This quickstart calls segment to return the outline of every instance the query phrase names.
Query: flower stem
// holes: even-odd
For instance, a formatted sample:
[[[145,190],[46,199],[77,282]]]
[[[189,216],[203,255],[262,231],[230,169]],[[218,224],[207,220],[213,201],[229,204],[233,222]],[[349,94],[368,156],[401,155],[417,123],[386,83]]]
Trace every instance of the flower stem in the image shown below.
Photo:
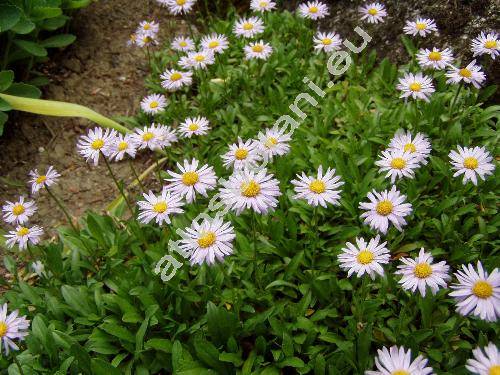
[[[140,179],[133,165],[133,163],[130,159],[129,161],[129,165],[132,172],[136,181],[137,181],[143,193],[145,192],[145,188]]]
[[[79,232],[77,228],[74,224],[72,219],[70,215],[65,207],[56,196],[50,189],[47,185],[45,187],[49,195],[55,202],[59,207],[63,213],[66,217],[70,225],[76,234]]]
[[[460,83],[456,91],[456,93],[450,106],[450,108],[449,117],[451,118],[453,111],[453,109],[457,100],[458,97],[463,85],[464,84]]]
[[[133,217],[134,215],[134,211],[123,190],[123,188],[118,181],[113,173],[110,165],[109,162],[103,153],[101,151],[101,156],[102,156],[104,160],[108,170],[114,182],[123,198],[127,205],[132,215]]]

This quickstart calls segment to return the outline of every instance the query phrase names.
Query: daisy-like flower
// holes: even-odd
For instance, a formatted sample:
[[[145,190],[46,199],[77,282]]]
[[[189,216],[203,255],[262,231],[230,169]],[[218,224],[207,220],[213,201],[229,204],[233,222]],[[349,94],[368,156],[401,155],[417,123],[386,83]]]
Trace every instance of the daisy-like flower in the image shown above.
[[[319,31],[313,38],[314,45],[314,49],[318,52],[323,51],[330,52],[341,49],[342,41],[340,35],[333,32],[328,32],[324,33]]]
[[[160,132],[159,132],[157,127],[153,124],[149,127],[145,127],[142,129],[136,128],[135,133],[131,135],[132,139],[134,140],[136,144],[138,149],[143,149],[148,148],[153,151],[161,148],[159,136],[160,136]]]
[[[412,153],[401,150],[389,150],[382,151],[381,158],[374,163],[380,167],[380,172],[383,173],[387,172],[385,178],[391,178],[392,185],[398,179],[403,177],[414,178],[414,170],[419,167],[419,160]]]
[[[412,361],[411,350],[406,351],[404,347],[391,346],[389,350],[385,347],[377,351],[378,355],[375,359],[376,371],[365,371],[365,375],[429,375],[434,374],[432,367],[427,367],[427,359],[420,355]]]
[[[47,273],[45,272],[45,268],[44,264],[40,261],[34,261],[33,263],[32,261],[31,267],[33,271],[34,272],[40,277],[47,277]]]
[[[40,174],[37,169],[30,171],[29,174],[32,194],[36,194],[38,191],[44,187],[49,187],[55,184],[61,175],[55,170],[53,166],[49,166],[49,167],[45,174]]]
[[[181,173],[177,173],[173,171],[166,172],[172,177],[165,180],[171,183],[166,186],[166,190],[185,198],[188,204],[195,200],[196,192],[207,198],[207,192],[214,189],[217,183],[217,177],[212,167],[206,164],[199,168],[198,169],[199,161],[193,158],[190,164],[188,160],[184,160],[184,166],[177,162],[177,166]]]
[[[399,98],[406,98],[411,97],[414,99],[421,99],[429,102],[429,97],[435,90],[432,82],[432,78],[424,75],[420,72],[416,74],[410,73],[404,73],[404,76],[399,78],[399,82],[396,88],[402,92]]]
[[[196,52],[197,51],[189,52],[187,56],[183,56],[179,61],[179,65],[185,69],[206,69],[210,65],[214,64],[215,58],[213,52],[209,50],[204,50]]]
[[[450,162],[452,166],[452,169],[456,171],[453,176],[454,177],[464,174],[463,184],[467,183],[470,179],[475,186],[478,182],[477,177],[478,175],[480,179],[485,180],[485,177],[493,173],[495,166],[492,162],[493,158],[485,148],[485,147],[477,147],[472,148],[457,146],[459,152],[452,150],[449,154]]]
[[[238,136],[238,143],[233,144],[229,146],[229,150],[226,154],[222,155],[223,163],[228,170],[231,166],[235,169],[242,169],[246,167],[254,167],[261,158],[258,149],[258,143],[251,139],[244,142]]]
[[[157,34],[159,30],[159,24],[153,21],[141,21],[137,30],[137,34],[148,35],[153,35],[153,36]]]
[[[446,47],[443,51],[435,47],[431,50],[427,49],[421,49],[417,54],[417,58],[419,65],[423,68],[432,68],[437,70],[441,70],[446,68],[452,62],[454,58],[451,49],[447,48]]]
[[[214,54],[219,53],[223,53],[228,47],[229,49],[229,44],[228,40],[226,36],[222,34],[213,33],[213,34],[205,36],[201,39],[201,45],[202,49],[209,50],[213,52]]]
[[[141,107],[144,112],[150,114],[156,114],[163,111],[167,105],[167,101],[164,95],[160,94],[153,94],[143,98],[140,104]]]
[[[279,181],[274,178],[273,174],[267,174],[267,170],[263,168],[257,171],[252,170],[246,169],[236,171],[231,175],[227,181],[223,182],[223,186],[220,191],[221,200],[226,206],[234,211],[238,215],[246,209],[251,209],[260,214],[265,214],[276,207],[278,203],[278,198],[281,194],[279,188]]]
[[[500,45],[499,34],[495,32],[486,33],[482,31],[480,35],[479,35],[472,41],[471,46],[474,56],[480,56],[486,54],[490,55],[493,60],[500,54]]]
[[[161,84],[162,87],[169,91],[175,91],[180,89],[185,86],[188,86],[192,84],[192,72],[186,70],[186,72],[174,69],[166,70],[160,77],[162,81]]]
[[[145,200],[137,202],[140,211],[138,218],[141,223],[146,224],[154,220],[158,225],[162,225],[164,223],[171,224],[170,215],[176,214],[185,212],[182,208],[183,204],[182,197],[176,194],[173,194],[164,187],[160,195],[156,196],[152,191],[142,194]]]
[[[25,316],[19,317],[19,312],[20,311],[16,310],[9,314],[7,308],[7,302],[0,307],[0,339],[3,344],[5,350],[5,354],[8,355],[10,350],[19,350],[19,348],[13,340],[23,340],[25,336],[29,335],[28,328],[29,330],[30,321],[25,318]]]
[[[454,291],[449,294],[454,297],[457,305],[457,312],[464,316],[471,314],[484,320],[491,322],[497,321],[500,315],[500,273],[496,267],[490,275],[483,269],[481,262],[477,262],[477,271],[472,264],[462,265],[462,269],[455,273],[455,275],[459,282],[450,286]]]
[[[248,45],[244,47],[245,59],[249,60],[254,59],[258,59],[267,60],[272,53],[273,49],[269,43],[266,43],[262,40],[257,42],[253,42]]]
[[[386,235],[390,222],[400,231],[402,231],[402,227],[407,224],[406,220],[404,218],[412,213],[412,205],[409,203],[404,203],[406,199],[406,196],[401,194],[394,185],[390,191],[385,190],[380,193],[374,190],[366,195],[370,202],[361,202],[359,206],[360,209],[367,210],[361,216],[365,223],[369,225],[372,229],[377,230]]]
[[[446,77],[449,78],[446,83],[450,83],[457,84],[463,81],[464,82],[469,84],[472,83],[474,87],[480,89],[481,85],[486,79],[486,77],[480,66],[476,64],[476,60],[475,59],[464,68],[459,68],[452,66],[450,68],[446,74]]]
[[[362,6],[357,9],[361,15],[361,20],[365,20],[369,23],[376,24],[380,22],[384,22],[384,18],[388,15],[386,11],[385,6],[379,3],[370,3]]]
[[[172,146],[170,145],[178,141],[175,129],[174,129],[169,126],[164,125],[160,124],[155,125],[153,124],[154,131],[156,135],[156,144],[161,148]]]
[[[158,43],[156,34],[152,34],[138,33],[140,34],[136,34],[136,38],[135,41],[136,45],[142,48],[143,47],[147,47],[155,45],[159,44]]]
[[[420,35],[418,36],[424,37],[434,32],[438,32],[438,30],[435,22],[433,19],[419,18],[414,21],[406,21],[406,24],[403,30],[405,34],[415,36]]]
[[[339,205],[340,194],[341,190],[337,189],[345,183],[340,180],[340,176],[335,176],[335,169],[328,168],[325,174],[323,174],[323,168],[320,164],[316,177],[312,176],[307,176],[303,171],[301,175],[297,174],[297,179],[290,181],[294,186],[295,193],[294,199],[303,199],[307,200],[308,204],[315,207],[319,205],[326,208],[328,203],[335,205]]]
[[[116,161],[120,161],[124,158],[127,153],[131,159],[135,158],[138,146],[135,137],[131,134],[118,134],[115,138],[112,144],[110,154],[112,158]]]
[[[427,286],[431,289],[432,294],[436,294],[440,288],[446,288],[447,282],[451,277],[448,273],[450,268],[444,260],[438,263],[433,263],[433,259],[432,255],[421,248],[418,257],[414,259],[408,258],[400,258],[403,265],[399,265],[395,274],[403,275],[399,281],[403,289],[411,291],[413,294],[418,289],[421,295],[425,298]]]
[[[500,354],[498,349],[494,343],[490,342],[488,345],[483,348],[477,347],[473,352],[474,359],[467,359],[466,367],[471,373],[481,375],[496,375],[500,374]]]
[[[252,17],[248,18],[241,18],[236,22],[234,26],[233,31],[237,36],[242,36],[246,38],[251,38],[263,32],[264,30],[264,25],[261,19],[257,17]]]
[[[22,224],[27,223],[29,219],[36,211],[37,207],[34,201],[26,201],[24,196],[20,196],[17,202],[6,201],[2,208],[4,221],[10,224]]]
[[[403,129],[399,129],[391,140],[388,149],[391,150],[397,150],[410,153],[417,159],[420,164],[426,165],[429,156],[431,151],[431,145],[427,136],[422,133],[416,133],[414,138],[410,131],[405,132]]]
[[[108,129],[104,130],[97,126],[96,128],[92,129],[85,135],[81,135],[77,143],[77,149],[79,154],[86,159],[88,163],[91,159],[95,167],[97,165],[101,153],[107,158],[110,154],[112,149],[112,145],[117,133],[115,130]]]
[[[288,153],[290,149],[289,143],[291,140],[290,134],[284,134],[285,129],[281,129],[276,126],[268,130],[267,128],[265,132],[259,132],[257,138],[258,146],[258,151],[264,160],[272,160],[274,156],[280,156],[284,155]]]
[[[138,35],[135,33],[131,34],[130,34],[129,38],[126,43],[127,47],[131,47],[137,44],[137,41]]]
[[[34,245],[40,242],[40,239],[43,234],[43,229],[36,225],[30,228],[23,226],[17,226],[15,230],[9,231],[9,234],[5,235],[6,240],[6,244],[10,249],[17,243],[20,250],[23,250],[27,248],[28,244],[32,244]]]
[[[317,1],[310,1],[299,5],[298,9],[298,13],[301,17],[310,19],[315,20],[321,19],[328,15],[329,15],[329,10],[327,5],[321,2]]]
[[[380,238],[378,235],[367,242],[362,238],[356,238],[356,244],[348,242],[346,244],[346,248],[342,248],[342,253],[337,257],[340,263],[340,267],[348,272],[348,277],[355,273],[360,277],[365,273],[371,277],[374,280],[377,274],[383,277],[384,271],[382,264],[387,264],[390,260],[390,253],[386,246],[387,242],[380,243]]]
[[[193,220],[191,227],[186,228],[181,234],[182,238],[179,247],[189,256],[191,265],[197,264],[201,265],[204,263],[211,265],[217,261],[222,262],[225,257],[233,253],[233,247],[232,243],[235,238],[235,232],[230,222],[225,222],[219,217],[209,220],[205,218],[201,224]]]
[[[203,135],[207,134],[210,129],[209,122],[207,118],[199,116],[195,118],[186,118],[183,123],[181,123],[179,127],[179,131],[183,137],[191,138],[194,135]]]
[[[276,8],[276,4],[274,1],[262,0],[252,0],[250,6],[250,7],[253,11],[257,11],[262,12],[270,11]]]
[[[186,14],[190,12],[196,2],[196,0],[166,0],[165,3],[170,13],[174,15],[182,14],[182,13]]]
[[[195,45],[192,39],[188,37],[183,36],[179,36],[175,38],[174,39],[171,45],[172,49],[179,52],[186,52],[191,51],[195,49]]]

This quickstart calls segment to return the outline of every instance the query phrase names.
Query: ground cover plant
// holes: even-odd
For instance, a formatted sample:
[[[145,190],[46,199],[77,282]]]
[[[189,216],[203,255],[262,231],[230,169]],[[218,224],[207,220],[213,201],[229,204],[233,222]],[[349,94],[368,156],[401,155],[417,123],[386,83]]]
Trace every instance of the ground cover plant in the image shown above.
[[[34,170],[29,179],[31,196],[3,205],[4,219],[10,226],[5,245],[15,253],[4,258],[5,265],[15,278],[1,298],[6,304],[0,314],[0,334],[5,350],[0,365],[10,373],[247,374],[309,373],[314,374],[497,374],[500,366],[497,346],[500,291],[497,202],[498,182],[493,155],[497,155],[499,106],[484,104],[497,88],[489,85],[479,63],[498,56],[498,36],[488,32],[472,42],[477,61],[457,61],[445,46],[427,45],[425,36],[439,28],[439,20],[410,20],[403,33],[409,62],[401,67],[377,58],[368,41],[390,9],[368,3],[360,9],[362,29],[340,36],[329,30],[317,31],[315,21],[329,11],[319,2],[303,3],[295,13],[283,11],[271,2],[252,1],[253,13],[238,14],[232,9],[224,19],[211,19],[202,35],[180,36],[166,43],[156,39],[158,24],[147,19],[131,37],[130,48],[143,48],[152,70],[145,84],[152,93],[141,100],[142,112],[119,130],[96,128],[78,140],[76,150],[92,165],[104,162],[112,179],[114,162],[123,163],[142,151],[154,154],[157,162],[147,170],[130,169],[145,195],[135,195],[117,179],[117,197],[106,216],[90,212],[76,223],[68,212],[68,226],[58,229],[58,240],[40,242],[43,229],[27,224],[36,211],[35,199],[58,199],[50,187],[57,182],[58,171]],[[147,173],[155,173],[164,190],[151,191],[141,183]],[[193,2],[164,2],[172,13],[190,13]],[[26,318],[7,317],[7,310]]]

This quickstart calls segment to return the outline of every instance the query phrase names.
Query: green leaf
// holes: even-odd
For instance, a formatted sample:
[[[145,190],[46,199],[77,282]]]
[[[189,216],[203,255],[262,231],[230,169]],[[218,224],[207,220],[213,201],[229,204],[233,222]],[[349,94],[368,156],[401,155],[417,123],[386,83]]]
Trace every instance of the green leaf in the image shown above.
[[[0,92],[2,92],[9,88],[13,82],[14,78],[14,72],[10,70],[6,70],[4,71],[0,71]]]
[[[15,44],[22,49],[27,52],[28,52],[33,55],[39,57],[43,57],[47,56],[47,50],[42,46],[32,41],[25,40],[21,39],[14,39],[13,42]]]
[[[133,343],[135,342],[135,338],[133,334],[125,328],[124,327],[114,323],[110,322],[106,322],[102,324],[99,327],[109,334],[123,340]]]
[[[80,8],[85,7],[90,4],[91,0],[68,0],[63,3],[63,9],[76,9]]]
[[[45,30],[53,31],[58,29],[64,26],[69,19],[70,18],[64,15],[60,15],[60,16],[47,19],[41,24],[41,28]]]
[[[12,29],[15,33],[23,35],[28,34],[34,30],[36,26],[32,21],[28,19],[23,16],[20,20]]]
[[[4,100],[0,98],[0,111],[8,111],[12,109],[12,108],[9,103]]]
[[[55,17],[60,16],[62,13],[62,9],[58,7],[46,7],[41,6],[37,7],[34,7],[30,15],[33,20],[37,20],[38,21]]]
[[[40,97],[41,95],[41,90],[36,87],[28,84],[22,83],[14,83],[3,93],[10,95],[14,95],[14,96],[30,98],[36,99]]]
[[[121,371],[107,362],[101,359],[97,359],[93,358],[91,361],[91,365],[92,373],[95,375],[118,375],[122,374]]]
[[[46,48],[58,48],[67,46],[71,44],[76,40],[76,36],[71,34],[60,34],[48,38],[40,42],[41,45]]]
[[[21,11],[17,7],[10,5],[0,5],[0,33],[8,30],[15,26],[20,19],[21,15]]]

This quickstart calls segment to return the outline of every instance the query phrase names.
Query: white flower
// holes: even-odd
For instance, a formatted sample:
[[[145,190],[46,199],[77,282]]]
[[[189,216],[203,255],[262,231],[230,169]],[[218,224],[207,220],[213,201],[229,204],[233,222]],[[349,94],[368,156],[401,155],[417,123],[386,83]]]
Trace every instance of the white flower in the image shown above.
[[[413,294],[418,289],[421,295],[425,298],[427,285],[431,290],[432,294],[436,294],[440,288],[446,288],[447,282],[451,277],[448,273],[450,267],[443,261],[433,264],[433,259],[432,255],[421,248],[418,257],[414,259],[408,258],[401,258],[402,265],[398,265],[398,269],[395,273],[403,276],[399,281],[403,289],[411,291]]]
[[[205,36],[201,39],[201,45],[202,49],[211,51],[214,53],[223,53],[228,47],[229,49],[229,44],[228,40],[226,36],[222,34],[213,33],[213,34]]]
[[[179,61],[179,65],[185,69],[206,69],[210,65],[215,64],[215,58],[213,52],[209,50],[204,50],[196,52],[196,51],[189,52],[187,56],[183,56]]]
[[[404,73],[404,76],[399,78],[399,82],[396,88],[402,92],[400,98],[404,98],[411,97],[414,99],[421,99],[429,102],[429,97],[435,90],[432,82],[432,78],[426,76],[419,72],[420,73],[415,74],[411,73]]]
[[[39,174],[37,168],[29,172],[30,179],[29,182],[31,184],[31,188],[32,194],[36,194],[39,190],[46,186],[49,187],[55,184],[61,175],[55,170],[53,166],[49,166],[49,167],[45,174]]]
[[[258,143],[251,139],[244,142],[238,136],[238,143],[233,144],[229,146],[229,151],[222,156],[224,166],[228,169],[232,166],[235,169],[242,169],[246,167],[254,167],[261,158],[261,157],[258,151]]]
[[[164,187],[160,195],[158,196],[154,195],[152,191],[143,194],[144,199],[146,200],[137,202],[140,212],[138,218],[141,223],[146,224],[154,220],[158,225],[162,225],[165,222],[170,225],[171,221],[169,215],[185,212],[181,207],[183,206],[182,197],[176,194],[172,194]]]
[[[256,36],[264,31],[264,25],[261,19],[257,17],[252,17],[248,18],[241,18],[236,22],[234,26],[233,31],[237,36],[242,36],[246,38],[250,38]]]
[[[4,303],[0,308],[0,339],[3,344],[5,351],[6,355],[10,354],[9,353],[10,349],[19,350],[18,346],[14,342],[15,339],[23,340],[29,333],[28,331],[30,323],[24,316],[18,317],[19,313],[18,309],[7,315],[7,303]]]
[[[40,277],[47,276],[47,273],[45,272],[45,268],[44,264],[40,261],[34,261],[36,262],[32,262],[31,267],[33,271],[34,272]]]
[[[443,51],[435,47],[431,50],[427,49],[421,49],[417,54],[417,58],[419,65],[423,68],[432,68],[437,70],[441,70],[446,68],[452,62],[454,58],[451,49],[447,48],[446,47]]]
[[[403,29],[404,33],[410,35],[414,36],[418,35],[424,37],[429,34],[433,32],[438,32],[438,30],[435,21],[432,19],[427,19],[418,17],[415,21],[406,21],[406,25]]]
[[[467,370],[474,374],[483,375],[500,375],[500,354],[498,349],[494,343],[490,342],[488,345],[483,348],[477,347],[473,352],[474,359],[468,359],[466,365]]]
[[[92,161],[95,167],[97,165],[101,152],[105,157],[109,156],[112,149],[112,145],[117,133],[115,130],[108,129],[104,130],[97,126],[96,128],[89,130],[88,134],[80,136],[77,143],[77,149],[79,154],[86,159],[86,162]]]
[[[177,15],[182,13],[186,14],[190,12],[196,2],[196,0],[165,0],[164,3],[167,7],[170,13],[174,14],[172,15]]]
[[[171,178],[164,179],[171,183],[166,186],[166,190],[185,198],[188,203],[194,202],[196,193],[198,193],[207,198],[207,192],[214,189],[217,183],[217,177],[212,167],[206,164],[199,168],[198,169],[199,161],[193,158],[190,165],[189,160],[184,160],[184,166],[177,162],[177,166],[181,173],[176,173],[173,171],[167,171]]]
[[[432,367],[426,367],[428,360],[420,355],[411,362],[411,350],[406,351],[404,347],[391,346],[389,350],[385,347],[377,351],[378,355],[375,359],[376,371],[365,371],[365,375],[433,375],[434,373]]]
[[[264,160],[272,160],[274,156],[280,156],[284,155],[288,153],[290,149],[289,143],[291,140],[290,134],[284,134],[285,129],[274,126],[273,128],[265,130],[265,133],[259,132],[257,137],[258,147],[258,152]]]
[[[157,45],[158,43],[156,34],[151,34],[139,33],[137,34],[136,35],[135,42],[137,46],[142,47],[148,47],[153,45]]]
[[[339,34],[337,34],[334,32],[328,32],[324,33],[319,31],[313,38],[314,45],[314,49],[318,52],[323,51],[330,52],[341,49],[342,44],[342,40]]]
[[[211,265],[218,261],[222,262],[225,257],[233,253],[233,247],[232,243],[235,238],[235,232],[230,222],[224,222],[221,218],[217,217],[210,220],[204,219],[201,224],[193,221],[191,227],[186,228],[181,235],[183,238],[180,242],[180,248],[190,259],[192,265],[196,264],[201,265],[204,263]]]
[[[385,176],[387,178],[391,178],[392,185],[397,179],[405,177],[414,178],[414,169],[419,168],[419,159],[415,157],[412,153],[401,150],[389,150],[382,151],[381,158],[374,163],[380,167],[380,172],[387,172]]]
[[[328,203],[335,205],[339,205],[340,194],[341,190],[337,189],[345,183],[340,180],[340,176],[335,176],[335,169],[328,168],[325,174],[323,174],[323,169],[320,164],[316,177],[308,176],[302,171],[302,175],[297,174],[297,180],[292,180],[291,182],[294,186],[295,193],[294,199],[303,199],[307,200],[308,204],[315,207],[319,205],[326,208]]]
[[[258,171],[254,171],[246,169],[240,171],[236,171],[230,176],[228,181],[223,182],[223,187],[220,192],[220,196],[223,203],[229,208],[235,211],[238,216],[244,209],[251,209],[260,214],[265,214],[276,207],[278,203],[277,197],[281,195],[279,188],[279,181],[275,179],[272,174],[267,174],[267,170],[264,168]]]
[[[161,81],[162,79],[161,86],[169,91],[175,91],[180,89],[185,86],[188,86],[192,84],[192,72],[188,71],[186,72],[174,69],[166,70],[160,77]]]
[[[171,46],[175,51],[184,52],[191,51],[195,49],[195,46],[193,41],[190,37],[179,36],[173,39]]]
[[[500,45],[499,34],[495,32],[491,32],[487,34],[481,31],[481,34],[476,37],[471,44],[472,52],[474,53],[474,57],[476,56],[480,56],[484,54],[489,54],[493,60],[500,54]]]
[[[489,277],[487,272],[483,270],[481,262],[477,262],[477,272],[472,264],[462,265],[462,269],[455,273],[459,283],[450,286],[455,290],[449,294],[455,298],[457,306],[457,312],[464,316],[471,314],[484,320],[491,322],[497,321],[500,314],[500,273],[496,267]]]
[[[361,20],[365,20],[369,23],[376,24],[380,22],[384,22],[384,18],[388,15],[386,11],[385,6],[379,3],[370,3],[358,8],[358,10],[361,15]]]
[[[267,60],[272,53],[273,49],[269,43],[266,43],[262,40],[257,42],[253,42],[244,47],[245,59],[249,60],[254,59],[258,59]]]
[[[453,170],[457,170],[452,177],[456,177],[462,174],[464,175],[463,181],[464,185],[470,179],[475,186],[478,183],[477,176],[484,181],[485,177],[493,173],[495,166],[492,162],[493,158],[484,147],[477,147],[472,148],[457,146],[458,152],[453,150],[449,154],[450,161]]]
[[[203,135],[207,134],[210,128],[208,119],[202,116],[195,118],[186,118],[183,123],[180,124],[179,128],[179,132],[185,137],[190,138],[194,135]]]
[[[115,161],[119,161],[123,159],[127,153],[132,159],[135,157],[138,145],[135,137],[131,134],[118,134],[115,138],[112,143],[110,154],[111,158],[114,158]]]
[[[164,95],[160,94],[153,94],[143,98],[140,104],[141,107],[144,112],[150,114],[156,114],[163,111],[167,105],[167,101]]]
[[[448,83],[458,84],[462,81],[466,83],[472,83],[474,87],[480,89],[482,82],[486,80],[485,74],[481,71],[481,67],[478,65],[476,65],[476,59],[471,62],[464,68],[457,68],[452,65],[446,74],[446,78],[450,78],[445,82]]]
[[[17,226],[15,230],[9,231],[9,234],[5,235],[6,240],[6,244],[10,249],[17,243],[20,250],[23,250],[27,248],[28,244],[32,244],[34,245],[40,242],[40,239],[43,234],[43,229],[36,225],[30,228],[23,226]]]
[[[20,196],[17,202],[6,201],[2,208],[4,221],[10,224],[22,224],[27,223],[29,219],[36,211],[37,207],[34,201],[25,201],[25,196]]]
[[[276,8],[276,4],[274,1],[262,0],[252,0],[250,6],[250,8],[254,11],[258,11],[263,12],[270,11]]]
[[[329,10],[327,5],[321,2],[317,1],[310,1],[305,4],[300,4],[298,8],[298,12],[301,17],[310,19],[315,20],[321,19],[328,15],[329,15]]]
[[[154,36],[158,33],[159,29],[159,24],[153,21],[143,21],[141,22],[140,22],[139,26],[136,32],[138,34],[153,36]]]
[[[142,129],[136,128],[134,133],[131,136],[137,146],[138,149],[143,149],[148,148],[153,151],[161,148],[160,132],[156,126],[153,124],[149,127],[145,127]]]
[[[385,190],[380,193],[374,190],[367,195],[370,202],[362,202],[359,206],[360,209],[367,210],[361,216],[364,220],[365,224],[368,224],[371,228],[379,231],[384,234],[387,233],[390,222],[400,231],[402,231],[402,227],[407,224],[404,217],[412,213],[412,205],[409,203],[404,203],[406,199],[406,196],[397,191],[395,186],[393,186],[390,191]]]
[[[157,145],[161,148],[167,147],[174,143],[178,141],[175,129],[174,129],[169,126],[164,125],[160,124],[155,125],[153,124],[152,128],[155,128],[156,140]]]
[[[382,265],[389,263],[390,257],[390,253],[386,246],[387,242],[380,243],[380,238],[379,235],[367,242],[362,238],[356,238],[356,244],[348,242],[346,244],[346,248],[342,248],[342,253],[337,256],[340,263],[340,267],[344,270],[348,271],[348,277],[355,273],[360,277],[365,273],[373,279],[378,275],[383,276],[384,272]]]
[[[414,138],[410,132],[399,129],[391,140],[389,146],[389,150],[397,150],[411,153],[421,164],[426,165],[427,163],[427,158],[429,157],[431,150],[431,145],[427,136],[421,133],[417,133]]]

